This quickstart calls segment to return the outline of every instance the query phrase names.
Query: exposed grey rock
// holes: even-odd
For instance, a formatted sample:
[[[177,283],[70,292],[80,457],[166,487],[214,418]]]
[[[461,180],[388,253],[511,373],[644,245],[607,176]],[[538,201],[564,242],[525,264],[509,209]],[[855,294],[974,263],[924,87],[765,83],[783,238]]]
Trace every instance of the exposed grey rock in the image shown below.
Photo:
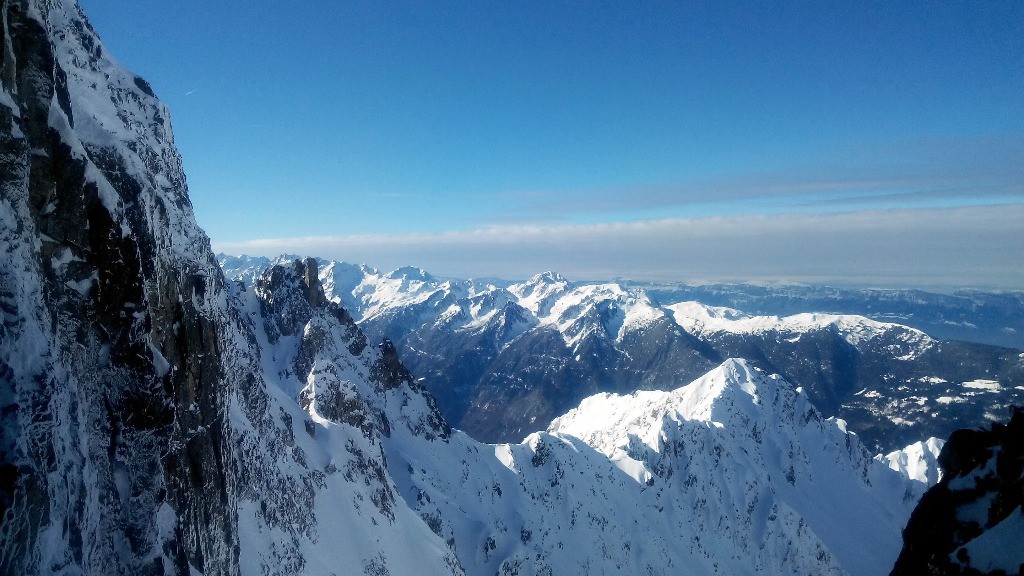
[[[311,306],[315,308],[322,306],[325,301],[324,293],[318,275],[318,266],[317,261],[313,258],[308,258],[303,261],[304,267],[303,282],[306,288],[306,297]]]

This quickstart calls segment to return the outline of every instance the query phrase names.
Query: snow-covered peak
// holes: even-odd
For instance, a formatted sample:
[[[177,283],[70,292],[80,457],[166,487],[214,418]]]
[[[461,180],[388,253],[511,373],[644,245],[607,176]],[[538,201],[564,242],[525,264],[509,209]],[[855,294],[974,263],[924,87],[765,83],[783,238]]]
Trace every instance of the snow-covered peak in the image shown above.
[[[782,523],[796,522],[810,539],[799,547],[809,546],[818,559],[816,567],[792,568],[796,573],[831,573],[833,562],[851,574],[885,574],[898,552],[902,518],[907,518],[917,495],[909,480],[868,455],[855,435],[846,431],[840,420],[822,418],[804,394],[778,376],[767,375],[741,360],[730,359],[690,384],[669,392],[637,392],[629,395],[599,394],[586,399],[575,409],[552,422],[547,431],[554,436],[578,438],[607,456],[615,466],[656,497],[672,502],[676,509],[721,513],[731,520],[705,528],[716,541],[737,540],[746,555],[762,555],[770,530],[763,521],[793,515]]]
[[[531,315],[518,305],[515,298],[506,290],[492,286],[487,286],[475,290],[463,301],[451,307],[446,315],[442,318],[442,322],[454,319],[456,315],[461,316],[462,324],[457,328],[469,330],[482,330],[496,322],[506,322],[510,320],[518,320],[523,329],[536,324]]]
[[[445,311],[454,300],[467,296],[470,289],[466,281],[439,280],[423,270],[415,267],[404,267],[382,275],[368,268],[361,269],[362,281],[349,291],[335,285],[335,296],[343,303],[347,303],[353,310],[353,314],[360,320],[402,317],[413,321],[414,327],[430,321]]]
[[[421,268],[410,266],[405,266],[394,270],[386,275],[386,278],[393,279],[399,279],[409,281],[415,281],[427,283],[435,281],[433,276]]]
[[[544,271],[546,272],[539,273],[533,276],[526,284],[535,285],[535,286],[543,284],[566,284],[568,281],[559,273],[552,271]]]
[[[259,267],[262,269],[269,267],[270,261],[268,258],[259,256],[251,256],[243,254],[238,256],[229,255],[229,254],[220,253],[216,255],[219,264],[222,268],[234,270],[240,268]]]
[[[549,300],[547,314],[540,317],[541,322],[553,326],[562,334],[567,346],[573,347],[589,335],[597,334],[612,341],[619,341],[629,332],[643,329],[665,317],[665,313],[653,304],[644,293],[624,290],[618,283],[581,285],[564,292]],[[531,302],[520,299],[520,303],[529,309]]]
[[[684,322],[713,322],[717,320],[733,321],[737,320],[750,318],[750,316],[738,310],[732,308],[708,305],[695,301],[687,301],[674,304],[668,307],[677,316],[677,320],[682,326]]]
[[[887,464],[890,468],[903,474],[912,480],[920,482],[929,487],[941,480],[942,472],[938,464],[938,456],[946,442],[941,439],[932,437],[925,440],[916,442],[903,449],[895,451],[885,455],[878,455],[877,459]]]
[[[353,291],[365,281],[368,277],[379,276],[379,271],[363,264],[352,264],[347,262],[322,260],[317,259],[320,267],[320,278],[328,299],[340,303],[347,308],[351,308],[353,304],[352,295]]]
[[[714,369],[692,383],[677,390],[674,400],[679,401],[676,408],[681,416],[690,420],[701,420],[717,426],[722,423],[714,421],[715,409],[722,399],[734,395],[746,396],[742,399],[755,405],[759,403],[759,388],[765,387],[768,383],[777,384],[771,379],[742,359],[730,358]]]
[[[546,316],[555,298],[569,290],[571,284],[556,272],[546,272],[536,275],[526,282],[510,286],[508,290],[518,298],[520,305],[529,310],[537,316]]]
[[[731,425],[727,411],[736,408],[737,400],[751,406],[758,404],[759,390],[772,383],[774,393],[780,391],[776,377],[768,377],[742,359],[732,358],[688,385],[669,391],[640,391],[625,395],[602,393],[587,398],[576,408],[549,424],[548,431],[577,436],[601,451],[615,452],[619,446],[629,444],[635,437],[654,450],[661,450],[659,443],[663,441],[662,430],[666,421],[690,420],[703,422],[709,426],[720,427]]]

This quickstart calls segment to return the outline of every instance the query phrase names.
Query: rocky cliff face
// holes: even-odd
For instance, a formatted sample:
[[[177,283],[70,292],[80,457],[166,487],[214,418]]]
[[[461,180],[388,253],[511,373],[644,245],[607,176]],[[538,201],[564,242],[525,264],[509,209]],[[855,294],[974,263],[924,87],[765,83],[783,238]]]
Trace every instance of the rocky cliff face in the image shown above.
[[[452,432],[414,385],[391,347],[371,347],[343,310],[325,301],[315,266],[298,263],[272,272],[250,291],[227,285],[193,216],[166,109],[144,81],[115,64],[73,0],[3,2],[0,115],[0,415],[0,574],[234,574],[461,573],[447,546],[397,498],[379,442],[399,423],[427,438],[445,439]],[[390,413],[363,398],[387,393],[415,395],[416,414]]]
[[[195,225],[165,107],[153,95],[146,82],[114,64],[74,2],[11,0],[3,2],[0,114],[0,294],[4,319],[0,332],[0,386],[3,482],[1,572],[10,574],[55,573],[185,573],[192,567],[210,574],[232,573],[237,562],[225,395],[232,382],[217,359],[225,337],[224,284],[203,234]]]
[[[995,424],[988,430],[964,429],[953,433],[938,456],[944,479],[925,493],[903,533],[904,545],[892,575],[941,574],[977,574],[1012,575],[1024,572],[1024,436],[1024,409],[1017,408],[1008,424]]]
[[[371,347],[345,310],[324,297],[314,261],[295,261],[267,270],[250,290],[240,283],[232,285],[231,308],[239,310],[246,326],[247,349],[255,351],[251,364],[237,363],[232,368],[245,372],[252,383],[232,399],[233,457],[238,489],[238,525],[242,574],[462,574],[462,570],[453,552],[402,500],[388,467],[385,443],[398,430],[414,435],[429,446],[444,446],[452,432],[431,401],[408,375],[389,343]],[[245,357],[235,352],[226,358]]]

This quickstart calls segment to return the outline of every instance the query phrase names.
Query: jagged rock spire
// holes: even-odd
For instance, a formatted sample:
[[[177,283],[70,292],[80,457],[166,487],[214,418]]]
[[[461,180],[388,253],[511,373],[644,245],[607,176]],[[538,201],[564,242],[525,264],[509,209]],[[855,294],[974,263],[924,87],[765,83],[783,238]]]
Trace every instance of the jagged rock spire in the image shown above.
[[[325,303],[326,299],[318,275],[318,262],[313,258],[307,258],[303,261],[304,267],[303,281],[305,285],[305,294],[307,300],[314,309],[320,307]]]

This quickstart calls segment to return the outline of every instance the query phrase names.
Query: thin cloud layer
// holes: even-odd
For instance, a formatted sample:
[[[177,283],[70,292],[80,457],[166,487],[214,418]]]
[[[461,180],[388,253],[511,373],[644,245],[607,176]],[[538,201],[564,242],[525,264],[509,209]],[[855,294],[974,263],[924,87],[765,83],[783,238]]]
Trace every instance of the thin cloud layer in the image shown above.
[[[1024,133],[995,137],[912,141],[898,146],[850,149],[842,159],[819,160],[777,169],[773,172],[725,175],[712,179],[679,182],[675,184],[587,189],[519,191],[507,193],[516,199],[514,211],[497,216],[497,220],[558,216],[569,219],[573,214],[600,213],[720,204],[730,205],[729,213],[749,213],[767,205],[782,208],[812,208],[848,211],[862,209],[965,206],[1015,202],[1024,196]]]
[[[698,282],[739,281],[822,283],[847,286],[1024,289],[1024,203],[1010,205],[937,209],[863,211],[827,214],[794,214],[651,220],[625,223],[560,226],[496,226],[474,230],[433,233],[265,239],[234,243],[214,243],[214,249],[228,253],[273,256],[283,253],[298,253],[363,263],[387,270],[412,263],[441,276],[523,278],[544,270],[556,270],[574,279],[609,279],[619,277],[641,280]]]

